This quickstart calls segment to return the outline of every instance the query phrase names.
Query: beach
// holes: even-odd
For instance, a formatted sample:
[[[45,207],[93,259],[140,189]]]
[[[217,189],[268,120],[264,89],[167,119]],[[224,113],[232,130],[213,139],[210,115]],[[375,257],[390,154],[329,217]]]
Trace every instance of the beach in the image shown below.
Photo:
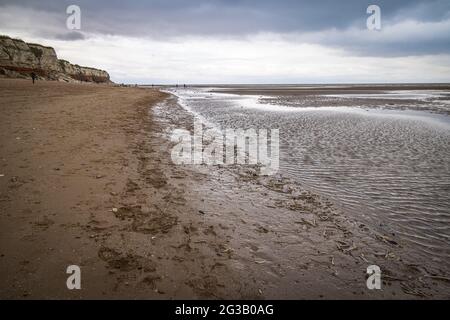
[[[4,299],[20,298],[69,299],[97,298],[190,299],[202,298],[211,299],[358,299],[449,298],[449,278],[442,269],[431,269],[413,259],[394,236],[372,228],[347,213],[321,194],[285,176],[259,176],[251,166],[203,166],[176,165],[172,162],[170,132],[181,127],[192,131],[193,115],[179,105],[177,97],[156,89],[39,81],[33,86],[29,80],[1,80],[0,85],[0,270],[0,297]],[[383,271],[383,290],[368,290],[366,284],[366,267],[377,264]],[[70,265],[80,265],[82,290],[68,290],[66,268]]]

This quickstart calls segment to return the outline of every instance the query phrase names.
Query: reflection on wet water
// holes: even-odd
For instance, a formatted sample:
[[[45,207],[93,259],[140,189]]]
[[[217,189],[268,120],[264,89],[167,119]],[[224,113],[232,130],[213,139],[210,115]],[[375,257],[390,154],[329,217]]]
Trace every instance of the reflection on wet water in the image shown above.
[[[311,189],[331,198],[345,210],[351,212],[373,226],[401,237],[410,249],[411,254],[419,259],[431,259],[448,267],[450,248],[450,120],[447,109],[440,114],[419,111],[397,110],[393,104],[388,110],[349,107],[299,108],[293,103],[284,103],[275,99],[266,104],[268,97],[211,93],[204,89],[192,89],[173,92],[180,98],[179,102],[187,108],[222,128],[280,128],[280,173],[294,179]],[[341,101],[348,101],[352,97],[346,97]]]

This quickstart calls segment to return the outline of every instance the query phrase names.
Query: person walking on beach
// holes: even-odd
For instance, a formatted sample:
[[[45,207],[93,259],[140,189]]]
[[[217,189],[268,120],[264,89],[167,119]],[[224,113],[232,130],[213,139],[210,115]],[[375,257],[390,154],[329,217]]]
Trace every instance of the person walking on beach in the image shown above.
[[[37,78],[36,74],[33,72],[32,71],[31,75],[33,86],[35,82],[35,81]]]

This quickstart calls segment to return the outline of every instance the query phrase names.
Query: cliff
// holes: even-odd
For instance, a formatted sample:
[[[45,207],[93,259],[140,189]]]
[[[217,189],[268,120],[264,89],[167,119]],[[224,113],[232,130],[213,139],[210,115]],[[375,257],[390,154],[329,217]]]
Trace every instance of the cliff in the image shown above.
[[[66,60],[58,59],[54,48],[37,44],[27,43],[21,40],[0,35],[0,77],[17,78],[30,78],[33,71],[41,79],[73,82],[78,81],[82,81],[100,83],[111,83],[109,75],[106,71],[72,64]]]

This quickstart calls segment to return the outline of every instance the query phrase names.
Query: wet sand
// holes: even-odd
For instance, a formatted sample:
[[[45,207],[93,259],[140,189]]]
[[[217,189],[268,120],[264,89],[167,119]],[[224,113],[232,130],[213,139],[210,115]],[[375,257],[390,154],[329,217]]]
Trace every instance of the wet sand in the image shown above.
[[[259,96],[258,100],[263,104],[289,106],[297,108],[312,107],[341,107],[341,106],[377,109],[397,110],[414,110],[421,111],[425,110],[435,113],[450,115],[450,112],[448,108],[450,100],[450,84],[381,84],[377,85],[320,85],[316,86],[308,85],[301,86],[293,85],[229,86],[215,87],[210,92],[250,96]],[[420,99],[413,95],[421,95]]]
[[[438,99],[449,96],[449,91],[404,91],[386,94],[363,95],[309,96],[294,97],[288,96],[263,96],[211,93],[210,88],[171,89],[179,99],[179,103],[188,110],[198,115],[212,126],[220,128],[280,128],[280,162],[279,173],[300,183],[307,189],[328,197],[348,215],[384,233],[394,235],[410,248],[408,256],[425,265],[442,269],[441,273],[449,274],[450,251],[448,226],[450,216],[448,209],[450,202],[449,185],[450,171],[448,167],[450,131],[449,105]],[[382,101],[388,97],[392,99],[392,105],[387,105]],[[412,100],[411,105],[405,105],[405,99]],[[367,97],[365,102],[359,97]],[[410,110],[412,105],[418,110]]]
[[[404,256],[401,244],[389,235],[378,233],[341,212],[328,200],[283,177],[262,177],[257,175],[257,168],[239,167],[175,166],[170,159],[171,142],[167,138],[173,128],[192,128],[193,116],[178,106],[175,97],[151,89],[39,82],[34,86],[23,80],[0,80],[0,87],[0,230],[0,298],[74,298],[146,298],[150,299],[207,298],[263,299],[268,298],[358,299],[365,298],[449,298],[449,279],[438,270],[429,270]],[[379,265],[383,272],[383,291],[369,291],[366,286],[366,267],[371,264]],[[67,290],[65,269],[72,264],[80,265],[82,272],[82,290]]]
[[[256,86],[246,85],[241,86],[237,85],[229,86],[230,87],[222,86],[211,92],[228,93],[254,95],[264,95],[283,96],[292,95],[296,96],[315,95],[342,94],[371,94],[382,93],[386,91],[423,90],[450,90],[450,84],[369,84],[365,85],[347,84],[337,85],[268,85],[267,86],[261,85]]]

